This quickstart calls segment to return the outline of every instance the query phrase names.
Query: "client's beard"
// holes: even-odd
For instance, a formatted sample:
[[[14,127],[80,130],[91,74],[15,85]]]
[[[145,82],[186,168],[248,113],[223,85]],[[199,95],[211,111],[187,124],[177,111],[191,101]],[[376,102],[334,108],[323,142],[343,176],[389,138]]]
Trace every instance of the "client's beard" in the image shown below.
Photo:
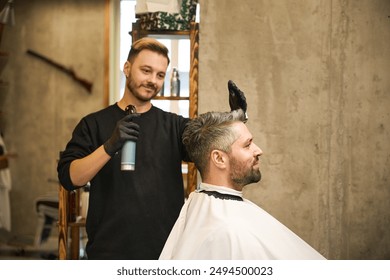
[[[233,159],[231,159],[231,165],[232,169],[231,176],[232,181],[237,185],[243,187],[246,185],[253,183],[259,182],[261,179],[261,172],[258,168],[257,170],[253,169],[253,165],[252,164],[251,168],[243,169],[237,161]]]

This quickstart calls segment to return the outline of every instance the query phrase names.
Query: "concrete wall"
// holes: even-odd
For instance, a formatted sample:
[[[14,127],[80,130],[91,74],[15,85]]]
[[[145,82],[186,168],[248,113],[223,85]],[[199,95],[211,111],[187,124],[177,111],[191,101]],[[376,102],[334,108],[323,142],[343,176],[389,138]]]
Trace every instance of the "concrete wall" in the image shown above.
[[[1,91],[1,127],[8,150],[17,153],[18,157],[10,160],[12,179],[11,203],[12,225],[12,234],[18,236],[30,236],[34,234],[37,220],[34,201],[38,197],[58,190],[56,165],[59,151],[63,149],[70,138],[72,130],[82,116],[103,107],[104,55],[104,0],[33,0],[29,1],[14,1],[16,25],[12,27],[5,27],[0,50],[9,53],[9,60],[0,78],[10,83],[7,89]],[[27,48],[36,51],[68,67],[72,67],[77,75],[92,82],[93,86],[91,94],[74,81],[70,76],[27,54]]]
[[[327,257],[331,259],[390,259],[390,109],[390,0],[326,1],[256,0],[234,1],[215,0],[211,1],[201,0],[199,108],[201,112],[212,110],[227,110],[227,79],[233,79],[246,94],[249,105],[249,126],[255,138],[255,142],[263,149],[262,163],[263,179],[260,183],[248,186],[245,193],[247,197],[263,207]]]
[[[227,79],[233,79],[246,94],[249,105],[249,126],[258,145],[263,149],[262,164],[263,180],[258,184],[248,186],[244,194],[276,217],[329,259],[390,259],[390,143],[389,139],[390,101],[390,0],[357,0],[353,1],[321,0],[251,0],[237,1],[217,0],[209,1],[201,0],[199,111],[227,110]],[[56,191],[56,160],[81,116],[103,107],[104,17],[104,0],[34,0],[28,1],[15,1],[16,25],[5,30],[0,50],[10,52],[9,61],[1,77],[9,82],[8,90],[1,92],[2,129],[8,149],[19,155],[11,161],[13,188],[11,194],[13,234],[30,235],[34,233],[36,218],[33,199],[50,191]],[[27,55],[26,49],[33,49],[74,68],[79,75],[93,82],[93,91],[91,95],[64,74]]]

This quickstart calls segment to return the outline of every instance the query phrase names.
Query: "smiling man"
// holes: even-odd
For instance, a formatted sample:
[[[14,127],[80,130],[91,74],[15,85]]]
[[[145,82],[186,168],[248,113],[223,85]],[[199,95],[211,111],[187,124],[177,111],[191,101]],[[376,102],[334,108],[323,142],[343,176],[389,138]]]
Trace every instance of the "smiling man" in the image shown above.
[[[84,117],[74,129],[72,136],[60,158],[57,169],[61,185],[70,191],[90,183],[90,197],[86,225],[88,240],[86,250],[88,259],[158,259],[164,244],[184,202],[184,196],[181,166],[183,160],[188,160],[182,141],[182,134],[188,119],[152,106],[151,100],[161,89],[169,62],[168,49],[156,40],[151,38],[143,38],[133,44],[123,70],[126,77],[126,85],[123,98],[113,105]],[[134,171],[121,171],[121,148],[127,140],[137,141],[136,150],[136,162]],[[137,113],[126,115],[125,108],[129,105],[135,106]]]
[[[198,169],[202,178],[202,182],[197,190],[192,193],[182,208],[180,215],[173,228],[162,252],[159,259],[290,259],[325,259],[318,252],[269,214],[253,203],[242,197],[242,190],[246,185],[260,181],[261,177],[260,166],[260,157],[264,152],[254,143],[252,135],[244,123],[246,118],[242,109],[226,113],[212,112],[203,114],[188,123],[183,135],[183,141],[190,157]]]

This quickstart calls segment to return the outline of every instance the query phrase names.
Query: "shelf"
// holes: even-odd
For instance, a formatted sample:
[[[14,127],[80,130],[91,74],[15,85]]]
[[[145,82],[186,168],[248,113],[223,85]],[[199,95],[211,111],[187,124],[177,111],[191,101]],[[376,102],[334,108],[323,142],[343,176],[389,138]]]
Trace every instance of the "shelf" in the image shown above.
[[[151,37],[157,39],[169,39],[173,40],[180,39],[189,39],[190,43],[190,58],[189,81],[189,96],[179,96],[179,97],[167,95],[168,96],[157,96],[152,100],[171,101],[188,101],[189,118],[196,118],[198,114],[198,65],[199,59],[198,55],[199,51],[199,23],[193,22],[190,23],[190,30],[146,30],[140,28],[140,23],[137,21],[132,24],[132,31],[129,32],[132,38],[133,43],[137,40],[144,37]],[[188,163],[188,169],[187,174],[183,174],[184,181],[187,182],[186,193],[186,198],[194,190],[196,189],[197,181],[197,172],[194,163]],[[165,93],[170,94],[169,90]]]
[[[71,227],[85,227],[86,220],[84,219],[86,218],[82,218],[80,219],[75,222],[70,222],[67,224]]]
[[[189,39],[190,37],[190,31],[188,30],[183,31],[167,30],[148,30],[138,29],[133,26],[133,31],[128,32],[132,37],[132,38],[151,37],[157,39]]]

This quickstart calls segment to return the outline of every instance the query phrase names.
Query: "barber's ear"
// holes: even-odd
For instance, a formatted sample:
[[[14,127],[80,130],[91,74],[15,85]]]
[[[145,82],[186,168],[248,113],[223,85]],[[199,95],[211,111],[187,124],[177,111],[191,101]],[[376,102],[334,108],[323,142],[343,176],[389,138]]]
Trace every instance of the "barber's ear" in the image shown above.
[[[227,159],[227,157],[225,153],[219,150],[213,150],[211,153],[211,160],[214,165],[219,168],[221,168],[221,169],[226,167]]]
[[[126,61],[123,68],[123,72],[127,78],[129,75],[130,70],[131,66],[131,63],[128,61]]]

